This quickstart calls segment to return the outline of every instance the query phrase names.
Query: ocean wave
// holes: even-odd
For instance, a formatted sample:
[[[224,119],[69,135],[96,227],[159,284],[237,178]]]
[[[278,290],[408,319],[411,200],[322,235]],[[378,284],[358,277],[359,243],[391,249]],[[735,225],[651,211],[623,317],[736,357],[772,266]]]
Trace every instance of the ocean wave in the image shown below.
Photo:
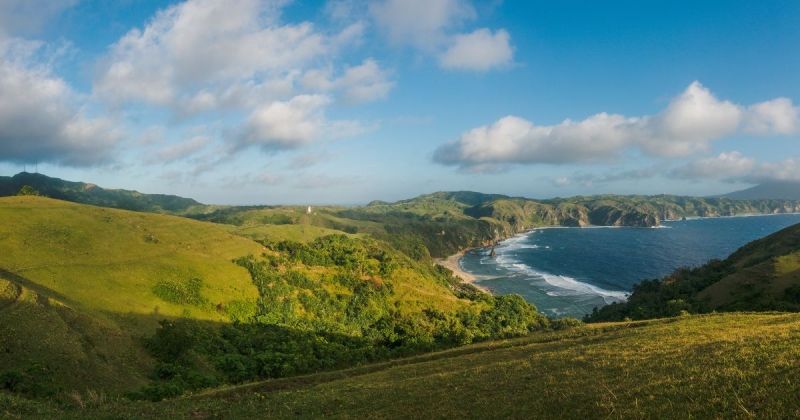
[[[600,297],[607,303],[625,301],[628,296],[628,292],[607,290],[597,286],[589,284],[567,276],[550,274],[538,271],[527,265],[522,263],[512,263],[511,268],[515,271],[521,271],[527,274],[541,279],[549,285],[565,291],[551,290],[544,292],[551,296],[568,296],[578,294],[582,294],[595,295]]]

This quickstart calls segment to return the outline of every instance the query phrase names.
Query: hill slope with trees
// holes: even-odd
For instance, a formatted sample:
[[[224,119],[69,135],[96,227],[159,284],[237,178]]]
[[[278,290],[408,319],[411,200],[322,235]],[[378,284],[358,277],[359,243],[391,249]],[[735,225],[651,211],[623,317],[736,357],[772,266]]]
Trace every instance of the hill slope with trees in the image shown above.
[[[691,313],[706,313],[714,311],[800,311],[800,223],[745,245],[723,260],[713,260],[697,268],[682,268],[661,279],[645,280],[635,286],[626,302],[616,303],[602,307],[586,317],[587,322],[618,321],[628,318],[636,320],[675,316],[684,311]]]

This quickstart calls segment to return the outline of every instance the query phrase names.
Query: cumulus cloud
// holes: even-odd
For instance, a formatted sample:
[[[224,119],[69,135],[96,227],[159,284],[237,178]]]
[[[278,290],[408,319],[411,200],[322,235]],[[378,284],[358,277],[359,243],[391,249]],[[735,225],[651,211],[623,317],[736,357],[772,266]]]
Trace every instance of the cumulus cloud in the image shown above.
[[[310,23],[278,26],[272,18],[279,15],[275,2],[261,2],[253,0],[222,2],[207,0],[194,0],[179,4],[159,12],[143,30],[133,29],[114,45],[95,82],[95,88],[101,96],[120,101],[133,99],[162,104],[167,104],[176,100],[176,90],[214,82],[249,79],[259,72],[285,72],[297,67],[311,59],[327,52],[324,37],[315,33]]]
[[[761,183],[771,181],[800,181],[800,157],[794,156],[778,162],[766,162],[760,163],[749,173],[742,177],[742,181],[753,183]]]
[[[771,133],[786,134],[792,134],[800,131],[800,118],[797,116],[800,112],[800,108],[794,106],[789,98],[778,98],[773,100],[751,105],[748,109],[747,117],[745,120],[745,131],[751,134],[761,135]]]
[[[627,117],[617,114],[600,113],[579,121],[566,120],[557,125],[540,126],[519,117],[507,116],[488,126],[479,127],[466,132],[457,139],[441,145],[434,153],[434,161],[441,164],[459,166],[462,171],[489,165],[520,164],[554,164],[584,162],[608,162],[619,158],[624,151],[634,149],[653,157],[684,157],[707,151],[712,141],[743,131],[749,131],[748,127],[758,127],[759,134],[782,133],[797,125],[797,108],[792,106],[790,101],[772,101],[746,108],[740,105],[718,99],[698,82],[693,82],[682,94],[672,100],[665,110],[653,116]],[[788,109],[794,110],[796,114],[791,114]]]
[[[360,36],[362,30],[358,24],[351,25],[335,36],[327,36],[316,31],[313,24],[306,22],[294,25],[278,22],[283,1],[242,0],[231,2],[221,2],[214,0],[192,0],[163,9],[142,29],[133,29],[112,46],[108,55],[99,65],[94,82],[94,94],[116,104],[137,101],[174,107],[186,115],[219,107],[244,105],[278,99],[290,94],[293,80],[301,69],[314,65],[321,58],[328,57],[343,43],[348,43]]]
[[[268,150],[291,149],[310,144],[316,141],[358,134],[364,130],[357,121],[331,121],[325,118],[324,109],[331,101],[330,96],[320,95],[299,95],[288,101],[278,101],[266,104],[255,109],[241,129],[229,138],[234,150],[245,148],[249,146],[259,146]]]
[[[506,67],[511,64],[513,55],[513,48],[510,44],[510,36],[507,31],[500,29],[493,34],[489,29],[483,28],[468,34],[456,35],[451,46],[440,57],[441,67],[468,70],[485,71],[495,68]]]
[[[72,166],[88,166],[108,162],[121,135],[112,122],[104,118],[91,118],[82,109],[83,104],[78,96],[64,80],[51,74],[49,67],[36,61],[35,52],[44,44],[10,38],[0,41],[0,160],[21,163],[44,162]]]
[[[755,165],[755,159],[742,156],[737,150],[729,153],[724,152],[716,157],[694,160],[685,165],[673,169],[670,173],[672,177],[695,180],[702,179],[734,179],[743,176],[753,169]]]

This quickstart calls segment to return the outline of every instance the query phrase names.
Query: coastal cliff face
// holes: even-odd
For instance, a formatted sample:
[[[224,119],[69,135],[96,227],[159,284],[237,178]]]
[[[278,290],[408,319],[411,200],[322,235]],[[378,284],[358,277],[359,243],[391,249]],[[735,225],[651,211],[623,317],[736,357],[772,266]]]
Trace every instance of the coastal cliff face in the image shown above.
[[[800,212],[800,200],[735,200],[724,198],[705,198],[666,195],[644,196],[599,195],[541,200],[460,191],[456,192],[438,192],[392,203],[373,202],[369,206],[337,210],[335,213],[339,221],[347,219],[380,224],[388,240],[397,242],[400,247],[420,239],[434,257],[444,257],[464,249],[490,246],[496,242],[537,227],[556,226],[571,227],[600,226],[651,227],[660,225],[663,221],[697,217],[719,217],[749,214],[768,214]],[[368,226],[360,224],[358,232]]]
[[[484,221],[493,227],[493,236],[480,242],[485,246],[535,227],[552,226],[575,227],[592,226],[659,227],[662,221],[696,217],[721,217],[751,214],[772,214],[800,212],[800,202],[792,200],[734,200],[723,198],[706,198],[671,196],[607,196],[579,197],[541,201],[518,198],[491,199],[463,210],[464,215]]]

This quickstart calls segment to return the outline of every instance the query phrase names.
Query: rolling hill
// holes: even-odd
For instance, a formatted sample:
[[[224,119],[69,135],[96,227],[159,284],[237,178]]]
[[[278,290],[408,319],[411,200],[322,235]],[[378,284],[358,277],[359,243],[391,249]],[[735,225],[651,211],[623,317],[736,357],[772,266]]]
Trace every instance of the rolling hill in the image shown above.
[[[0,177],[0,197],[14,196],[26,185],[31,187],[40,194],[47,197],[84,204],[138,211],[174,214],[178,214],[195,207],[202,207],[202,205],[193,199],[161,194],[145,194],[133,191],[118,189],[105,189],[90,183],[67,181],[37,173],[22,172],[10,177]]]
[[[276,240],[262,239],[260,243],[236,234],[241,228],[171,216],[82,205],[38,196],[0,197],[0,337],[0,388],[36,398],[89,389],[93,392],[127,393],[133,398],[159,399],[210,386],[268,377],[290,376],[445,348],[487,339],[523,335],[533,330],[549,328],[549,322],[520,297],[490,297],[456,280],[449,271],[424,260],[416,261],[381,241],[304,226],[260,226],[258,235],[273,235]]]
[[[799,414],[797,369],[800,317],[790,314],[742,314],[688,315],[714,311],[800,310],[800,226],[794,226],[743,247],[727,259],[637,285],[627,304],[604,306],[591,321],[657,318],[661,320],[580,325],[577,320],[548,320],[518,296],[492,297],[456,280],[448,270],[432,264],[431,256],[486,243],[533,224],[585,220],[595,223],[637,223],[644,217],[704,212],[783,211],[790,201],[747,202],[666,196],[600,196],[542,201],[466,192],[442,192],[393,203],[376,202],[366,207],[318,207],[310,214],[298,206],[218,207],[191,214],[196,219],[92,206],[34,196],[0,197],[0,413],[13,417],[81,418],[402,417],[791,417]]]

